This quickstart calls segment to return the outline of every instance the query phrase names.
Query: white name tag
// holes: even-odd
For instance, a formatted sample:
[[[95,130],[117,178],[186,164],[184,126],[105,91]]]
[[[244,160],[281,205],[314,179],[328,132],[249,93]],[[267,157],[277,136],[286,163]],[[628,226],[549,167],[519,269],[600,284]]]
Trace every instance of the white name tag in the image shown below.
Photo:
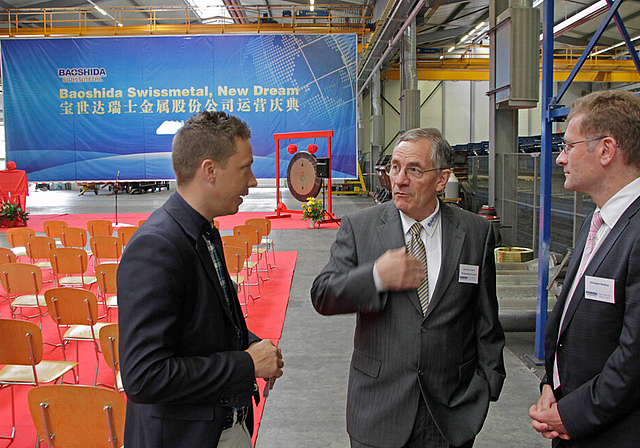
[[[592,276],[585,276],[585,298],[591,300],[614,304],[615,302],[615,294],[614,292],[615,280],[611,279]]]
[[[460,264],[459,269],[459,283],[465,283],[478,284],[479,274],[479,266],[475,265]]]

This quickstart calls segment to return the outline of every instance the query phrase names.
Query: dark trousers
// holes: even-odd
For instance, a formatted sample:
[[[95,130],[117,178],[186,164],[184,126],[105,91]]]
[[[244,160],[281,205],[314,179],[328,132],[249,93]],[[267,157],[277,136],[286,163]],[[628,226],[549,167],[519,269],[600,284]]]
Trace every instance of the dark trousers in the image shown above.
[[[420,399],[415,422],[412,432],[408,440],[402,448],[473,448],[475,438],[460,446],[454,446],[449,444],[438,429],[423,399]],[[372,448],[372,446],[363,444],[351,438],[351,448]]]

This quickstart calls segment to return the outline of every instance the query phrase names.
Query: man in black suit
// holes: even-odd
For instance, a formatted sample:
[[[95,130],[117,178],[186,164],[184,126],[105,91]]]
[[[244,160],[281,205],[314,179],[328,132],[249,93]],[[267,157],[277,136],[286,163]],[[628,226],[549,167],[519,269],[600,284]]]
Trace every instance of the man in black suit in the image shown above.
[[[257,393],[255,378],[275,378],[282,375],[283,362],[280,350],[268,340],[260,340],[247,330],[236,293],[226,268],[220,235],[211,222],[215,217],[236,213],[244,195],[257,184],[251,168],[253,162],[249,128],[241,120],[221,112],[203,112],[190,118],[174,137],[172,148],[172,161],[177,180],[177,191],[136,232],[127,246],[118,269],[119,343],[122,379],[128,399],[124,443],[128,448],[251,447],[252,399]]]
[[[545,358],[546,374],[543,379],[541,398],[530,409],[533,427],[545,437],[553,440],[553,447],[631,448],[640,446],[640,212],[640,98],[630,92],[616,91],[600,91],[576,100],[571,111],[563,149],[555,162],[564,168],[566,189],[589,194],[598,208],[583,222],[567,273],[561,294],[547,323],[545,338]]]
[[[413,129],[400,136],[387,169],[392,185],[393,201],[345,216],[332,247],[330,260],[313,283],[310,296],[317,311],[324,315],[358,313],[347,399],[347,425],[352,447],[420,447],[471,447],[486,418],[490,400],[497,400],[505,377],[503,358],[504,336],[498,317],[495,282],[494,235],[490,224],[479,216],[439,201],[436,195],[447,183],[453,158],[452,149],[437,129]]]

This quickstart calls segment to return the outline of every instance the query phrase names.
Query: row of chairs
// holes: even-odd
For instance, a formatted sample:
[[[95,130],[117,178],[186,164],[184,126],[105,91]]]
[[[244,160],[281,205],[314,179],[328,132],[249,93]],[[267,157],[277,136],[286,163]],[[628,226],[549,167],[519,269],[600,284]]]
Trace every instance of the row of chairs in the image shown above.
[[[20,308],[37,308],[38,313],[32,316],[28,316],[20,313],[20,317],[29,318],[38,317],[40,322],[39,328],[42,328],[43,317],[49,315],[56,326],[60,343],[46,342],[51,345],[62,348],[63,359],[67,360],[65,346],[71,341],[85,341],[92,342],[95,350],[96,360],[96,369],[94,381],[94,386],[97,381],[97,377],[99,361],[98,335],[102,327],[109,324],[97,321],[105,316],[99,316],[97,297],[92,291],[80,288],[66,287],[51,288],[40,294],[42,285],[41,274],[38,267],[32,265],[17,263],[0,265],[0,281],[12,300],[11,305],[13,320],[17,315],[16,310]],[[76,359],[78,356],[78,347],[76,343]]]
[[[232,235],[222,236],[225,261],[231,277],[244,293],[244,301],[240,304],[245,307],[245,318],[248,314],[249,297],[253,300],[260,298],[260,283],[270,279],[270,270],[275,267],[275,252],[273,241],[269,236],[271,229],[271,223],[268,219],[254,218],[246,221],[244,225],[234,226]],[[260,263],[264,258],[264,278],[260,273]],[[256,287],[257,293],[249,294],[249,287]],[[272,254],[272,262],[268,257],[270,250]],[[219,223],[214,220],[214,225],[219,228]],[[254,283],[250,281],[251,275],[255,278]]]
[[[43,340],[40,328],[32,322],[9,319],[0,319],[0,337],[4,344],[0,344],[0,363],[5,365],[0,371],[0,388],[10,387],[12,422],[12,430],[10,435],[1,435],[0,439],[14,439],[16,429],[14,386],[19,385],[36,386],[29,393],[29,406],[39,435],[49,435],[53,433],[60,437],[58,432],[49,430],[44,426],[56,420],[50,413],[58,412],[42,406],[43,396],[33,390],[40,389],[40,384],[58,382],[62,385],[64,375],[74,369],[78,369],[78,361],[55,361],[43,360]],[[99,332],[100,343],[105,361],[109,364],[113,373],[115,390],[122,391],[122,386],[119,377],[118,350],[117,344],[118,332],[118,324],[109,324],[102,327]],[[90,412],[91,408],[85,408],[84,398],[78,395],[88,393],[104,397],[112,397],[111,400],[124,403],[124,399],[117,392],[101,389],[106,392],[83,392],[79,389],[70,389],[65,392],[75,398],[75,407],[82,412]],[[55,446],[110,446],[95,444],[63,442],[61,438],[56,438]],[[76,427],[80,420],[67,415]],[[71,386],[88,390],[99,389],[82,386]],[[81,426],[84,431],[91,431],[95,428]],[[54,445],[49,436],[43,439],[49,441],[49,447]],[[56,309],[66,307],[70,304],[66,304]],[[47,423],[47,417],[52,419]],[[94,379],[94,386],[98,383]]]
[[[117,308],[117,263],[102,263],[97,265],[94,270],[95,276],[88,276],[84,273],[87,267],[86,255],[82,249],[75,249],[60,248],[51,250],[51,264],[56,280],[57,287],[79,287],[84,288],[96,282],[98,297],[104,308],[104,316],[109,320],[111,308]],[[42,270],[39,266],[27,263],[10,262],[0,265],[0,281],[6,293],[6,298],[10,303],[12,318],[19,314],[23,317],[29,318],[38,317],[42,326],[42,318],[46,313],[42,311],[45,304],[45,295],[41,294],[44,284]],[[23,308],[37,309],[37,315],[27,315],[23,314]]]
[[[46,237],[52,239],[57,246],[76,248],[86,248],[88,243],[90,247],[90,253],[95,253],[97,249],[93,248],[94,244],[107,249],[111,246],[119,245],[120,252],[124,246],[125,247],[133,234],[139,228],[134,226],[121,227],[117,229],[117,236],[102,234],[97,233],[94,227],[93,235],[82,228],[68,227],[60,227],[58,231],[52,231],[50,227],[45,226],[45,231]],[[35,237],[35,230],[27,228],[13,228],[6,231],[7,240],[13,252],[18,256],[28,256],[31,258],[44,258],[37,253],[41,254],[43,250],[37,250],[42,246],[28,248],[27,239]],[[64,224],[61,220],[54,222]],[[61,242],[57,243],[56,238]],[[110,226],[110,222],[106,221]]]
[[[70,227],[61,221],[51,221],[44,223],[46,237],[36,237],[33,230],[23,228],[9,229],[7,238],[13,250],[0,248],[0,280],[10,301],[12,316],[23,306],[37,308],[41,326],[29,321],[13,319],[0,319],[0,365],[5,365],[0,371],[0,389],[10,387],[12,431],[10,435],[0,435],[0,439],[13,439],[16,431],[14,385],[34,385],[28,394],[29,409],[38,433],[37,447],[43,441],[49,446],[73,446],[120,447],[123,440],[125,404],[119,370],[118,347],[118,324],[98,322],[98,297],[104,306],[106,315],[117,304],[116,263],[102,262],[107,259],[118,261],[125,246],[137,227],[120,227],[114,237],[110,222],[99,220],[87,223],[90,250],[86,251],[87,233],[84,229]],[[65,373],[75,373],[75,383],[79,381],[78,343],[92,343],[96,359],[93,385],[98,386],[98,372],[101,352],[113,375],[112,385],[102,384],[116,390],[110,390],[93,386],[62,385]],[[47,342],[62,349],[62,361],[43,360],[42,317],[48,315],[52,318],[58,333],[59,342]],[[58,287],[43,291],[43,269],[51,270]],[[66,347],[72,340],[76,345],[76,361],[68,360]],[[95,277],[85,275],[89,256],[94,256]],[[98,295],[82,287],[91,286],[94,282],[98,284]],[[18,263],[18,256],[27,256],[31,263]],[[61,384],[50,386],[40,385],[56,382]],[[79,287],[60,287],[67,283]],[[75,274],[79,276],[80,281],[71,278]]]

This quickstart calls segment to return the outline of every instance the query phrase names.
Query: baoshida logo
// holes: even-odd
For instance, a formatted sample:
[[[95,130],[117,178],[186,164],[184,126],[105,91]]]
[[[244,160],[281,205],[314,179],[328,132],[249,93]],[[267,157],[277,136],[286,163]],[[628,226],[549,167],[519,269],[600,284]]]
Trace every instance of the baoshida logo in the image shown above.
[[[103,82],[102,78],[107,76],[105,68],[91,67],[93,68],[58,68],[58,75],[63,82]]]

